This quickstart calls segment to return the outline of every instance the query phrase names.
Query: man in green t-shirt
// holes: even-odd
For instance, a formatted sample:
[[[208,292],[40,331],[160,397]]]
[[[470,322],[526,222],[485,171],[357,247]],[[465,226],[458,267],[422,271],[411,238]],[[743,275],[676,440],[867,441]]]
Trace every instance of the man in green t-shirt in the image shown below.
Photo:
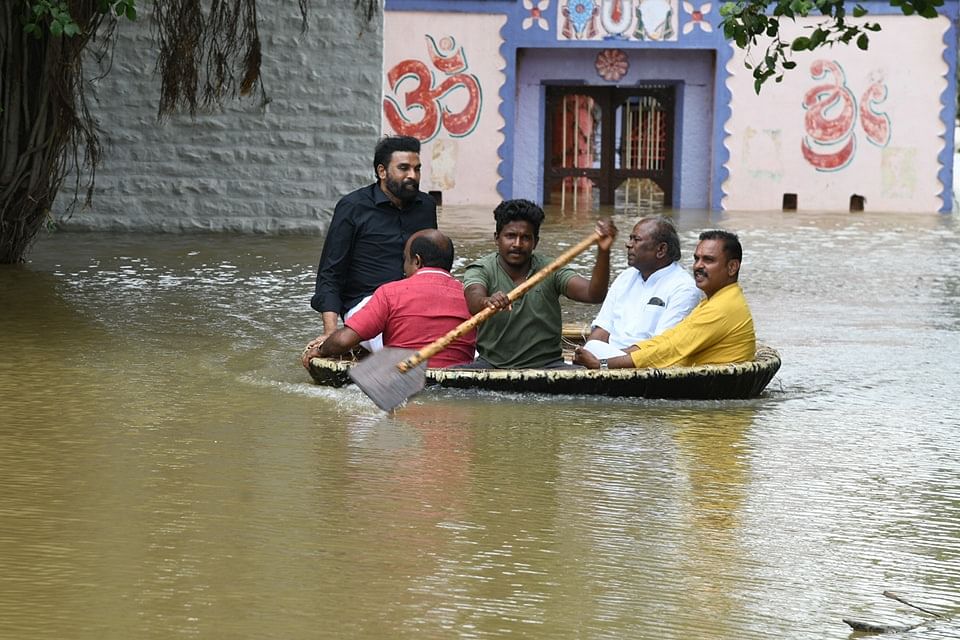
[[[464,293],[470,313],[475,314],[487,307],[503,310],[479,326],[477,338],[478,359],[463,368],[559,368],[567,366],[562,359],[561,337],[562,323],[559,296],[563,295],[575,301],[600,304],[605,298],[609,282],[610,262],[610,248],[618,232],[612,220],[598,221],[597,230],[600,235],[597,257],[589,280],[580,276],[570,267],[561,267],[511,305],[507,293],[552,261],[534,252],[539,240],[539,230],[544,217],[543,209],[528,200],[515,199],[502,202],[494,211],[496,230],[494,235],[497,251],[487,255],[467,266],[464,277]]]

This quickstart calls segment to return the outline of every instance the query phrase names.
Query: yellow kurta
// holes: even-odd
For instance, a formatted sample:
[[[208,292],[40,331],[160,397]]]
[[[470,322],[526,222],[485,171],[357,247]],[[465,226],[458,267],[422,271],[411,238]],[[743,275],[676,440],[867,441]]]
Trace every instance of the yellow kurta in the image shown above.
[[[659,335],[636,344],[638,349],[630,353],[636,368],[653,367],[686,366],[740,362],[754,359],[756,351],[755,332],[751,313],[739,284],[732,283],[698,304],[689,315],[676,325]]]

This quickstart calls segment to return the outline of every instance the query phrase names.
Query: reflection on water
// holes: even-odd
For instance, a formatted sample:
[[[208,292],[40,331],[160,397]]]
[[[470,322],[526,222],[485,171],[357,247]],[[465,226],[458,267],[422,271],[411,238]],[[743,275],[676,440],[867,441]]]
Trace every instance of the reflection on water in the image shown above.
[[[960,450],[954,406],[960,364],[960,232],[955,218],[941,216],[748,214],[676,211],[687,265],[699,229],[720,225],[740,232],[745,248],[743,282],[761,340],[780,349],[785,365],[761,399],[730,402],[673,402],[426,390],[393,416],[384,415],[359,390],[315,388],[298,363],[299,349],[321,324],[308,305],[321,238],[59,234],[40,240],[27,265],[0,268],[0,437],[0,638],[330,637],[383,638],[848,638],[842,616],[885,622],[916,621],[921,615],[880,595],[887,588],[947,615],[960,616]],[[492,248],[493,219],[488,208],[445,208],[440,225],[456,240],[457,269]],[[553,255],[591,232],[594,213],[549,211],[540,248]],[[957,638],[960,628],[951,620],[909,632],[915,638]],[[587,322],[596,309],[567,303],[565,320]],[[612,260],[623,266],[626,252],[618,242]],[[574,263],[586,272],[593,258],[585,254]],[[634,218],[616,214],[622,234]]]

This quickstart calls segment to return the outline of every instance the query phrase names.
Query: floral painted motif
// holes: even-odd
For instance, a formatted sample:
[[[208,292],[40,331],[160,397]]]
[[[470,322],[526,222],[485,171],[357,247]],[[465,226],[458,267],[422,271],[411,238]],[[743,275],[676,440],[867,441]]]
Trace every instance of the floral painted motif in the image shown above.
[[[683,34],[688,34],[692,32],[695,26],[699,26],[704,32],[712,32],[712,26],[709,21],[705,20],[704,16],[710,12],[712,7],[711,3],[705,3],[696,9],[690,2],[684,1],[682,4],[684,10],[691,18],[682,28]]]
[[[562,14],[566,19],[565,36],[570,39],[591,39],[596,36],[597,29],[595,23],[596,18],[599,12],[599,7],[594,0],[567,0],[566,6],[562,8]]]
[[[529,16],[523,19],[521,27],[525,30],[529,29],[535,24],[543,30],[548,30],[549,26],[548,22],[544,15],[550,4],[550,0],[540,0],[535,3],[531,0],[523,0],[523,7],[529,12]]]
[[[608,81],[618,81],[623,78],[629,68],[629,62],[626,54],[621,49],[606,49],[598,54],[596,59],[595,66],[598,74],[604,79]]]

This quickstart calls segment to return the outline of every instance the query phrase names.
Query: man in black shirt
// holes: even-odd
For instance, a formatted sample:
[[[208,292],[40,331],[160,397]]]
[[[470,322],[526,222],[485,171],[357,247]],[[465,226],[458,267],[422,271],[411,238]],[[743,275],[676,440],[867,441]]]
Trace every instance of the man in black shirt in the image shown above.
[[[309,344],[308,348],[316,347],[337,329],[338,317],[343,316],[373,294],[374,290],[383,283],[403,279],[403,249],[408,238],[417,231],[428,228],[437,229],[436,206],[431,196],[419,191],[421,164],[419,156],[420,143],[416,138],[405,136],[390,136],[380,140],[375,149],[374,166],[378,182],[347,194],[337,203],[324,243],[318,269],[315,292],[310,305],[323,316],[323,334]]]

